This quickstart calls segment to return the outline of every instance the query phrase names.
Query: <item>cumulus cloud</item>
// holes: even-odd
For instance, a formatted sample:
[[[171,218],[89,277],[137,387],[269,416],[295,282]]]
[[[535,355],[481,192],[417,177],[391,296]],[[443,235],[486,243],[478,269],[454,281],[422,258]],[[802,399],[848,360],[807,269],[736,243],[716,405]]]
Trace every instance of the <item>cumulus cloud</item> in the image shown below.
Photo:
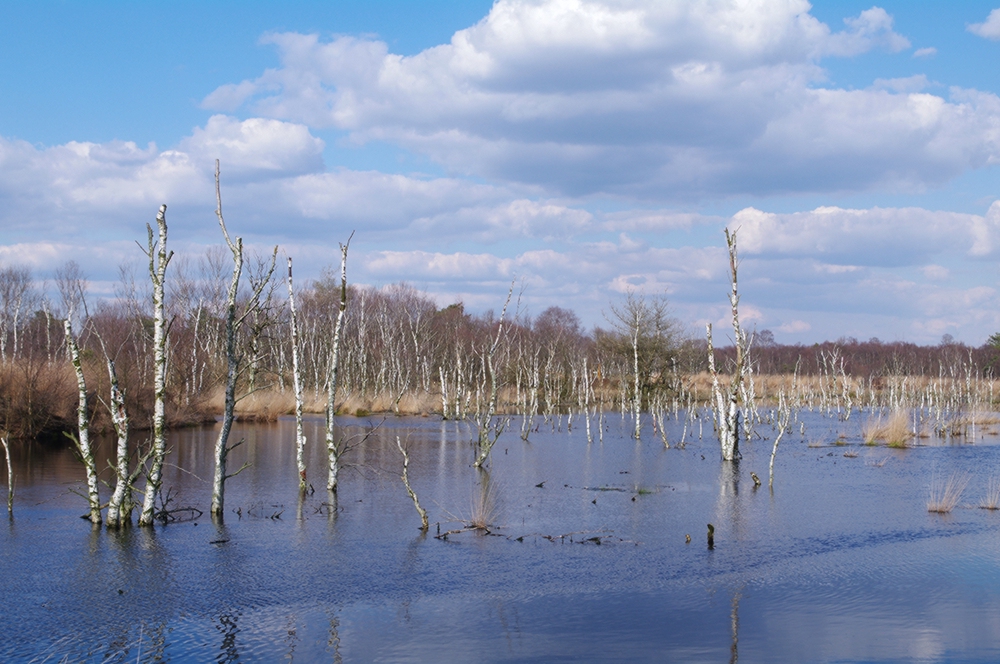
[[[221,158],[223,197],[235,232],[273,241],[328,237],[358,228],[371,238],[408,231],[411,243],[443,242],[449,230],[489,237],[543,237],[575,233],[589,225],[592,214],[578,208],[524,198],[505,188],[462,180],[343,169],[327,172],[322,160],[323,143],[303,125],[268,119],[239,120],[215,115],[172,148],[162,150],[151,144],[143,148],[131,142],[88,143],[76,142],[42,148],[23,141],[0,138],[0,243],[36,242],[39,237],[120,240],[123,234],[141,236],[161,203],[167,203],[170,228],[210,237],[215,233],[214,159]]]
[[[1000,243],[1000,201],[993,203],[985,216],[911,208],[844,209],[837,207],[820,207],[808,212],[778,214],[747,208],[734,215],[730,226],[737,228],[742,251],[747,254],[774,257],[814,258],[829,263],[851,266],[921,266],[938,254],[983,258],[995,256]]]
[[[983,23],[979,23],[967,25],[967,30],[981,37],[995,41],[1000,39],[1000,9],[995,9],[990,12],[987,18]]]
[[[834,31],[811,15],[806,1],[690,2],[567,0],[499,0],[481,22],[455,33],[450,42],[408,57],[392,54],[385,43],[350,36],[323,43],[316,35],[284,33],[264,37],[277,49],[281,64],[255,79],[222,86],[204,100],[205,107],[229,110],[242,103],[259,115],[348,131],[352,141],[386,140],[427,155],[455,173],[546,186],[550,193],[576,195],[603,193],[669,200],[732,194],[867,190],[878,187],[910,190],[940,183],[966,170],[994,162],[1000,151],[1000,98],[954,90],[947,98],[921,92],[927,81],[918,77],[856,91],[824,87],[823,58],[849,56],[879,48],[894,53],[911,45],[893,29],[893,18],[877,6],[845,19],[844,30]]]

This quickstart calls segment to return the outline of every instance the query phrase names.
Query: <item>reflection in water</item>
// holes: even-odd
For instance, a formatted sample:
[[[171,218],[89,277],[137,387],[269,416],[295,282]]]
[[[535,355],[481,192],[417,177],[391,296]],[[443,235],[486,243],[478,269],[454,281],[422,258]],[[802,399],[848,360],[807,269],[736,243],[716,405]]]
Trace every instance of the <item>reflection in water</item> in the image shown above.
[[[334,664],[342,664],[342,657],[340,651],[340,637],[339,633],[340,625],[340,621],[337,612],[331,610],[328,614],[329,618],[329,623],[327,643],[327,651],[332,653],[333,657]]]
[[[294,661],[295,650],[298,643],[297,619],[294,613],[288,616],[285,628],[286,634],[285,641],[287,645],[287,650],[284,659],[288,661]]]
[[[239,661],[239,651],[237,647],[237,637],[240,631],[239,625],[240,611],[235,610],[220,615],[213,621],[222,638],[218,656],[215,661],[222,663]]]
[[[735,591],[732,600],[731,623],[732,637],[730,663],[735,664],[738,662],[738,648],[739,626],[739,603],[741,598],[742,586]]]

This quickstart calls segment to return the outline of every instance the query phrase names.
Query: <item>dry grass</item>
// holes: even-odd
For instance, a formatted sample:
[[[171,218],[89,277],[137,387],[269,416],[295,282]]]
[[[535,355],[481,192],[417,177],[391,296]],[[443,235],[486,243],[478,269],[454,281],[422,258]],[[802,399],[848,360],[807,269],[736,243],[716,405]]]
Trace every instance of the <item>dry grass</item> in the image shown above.
[[[241,420],[262,422],[273,421],[280,416],[293,414],[295,406],[293,393],[290,387],[285,390],[271,389],[260,390],[238,401],[236,407],[236,417]],[[338,413],[348,415],[365,416],[375,413],[397,412],[397,405],[393,396],[383,395],[373,397],[361,397],[354,394],[342,395],[338,400]],[[398,401],[398,412],[404,415],[425,415],[440,411],[440,396],[422,392],[412,391],[404,394]],[[303,400],[303,410],[307,413],[324,413],[326,405],[326,394],[320,394],[318,398],[312,391],[307,391]],[[222,413],[224,408],[224,391],[217,387],[205,401],[205,407],[209,412]]]
[[[499,522],[500,512],[498,493],[493,482],[484,481],[478,486],[473,494],[470,515],[467,521],[468,527],[481,531],[487,532]]]
[[[996,510],[1000,509],[1000,479],[996,476],[991,476],[988,482],[986,495],[980,503],[980,508],[991,510]]]
[[[930,496],[927,506],[928,512],[943,513],[950,513],[958,503],[969,481],[969,475],[965,474],[953,473],[945,483],[941,484],[936,477],[931,481]]]
[[[887,446],[897,448],[907,447],[913,436],[910,426],[910,414],[904,410],[897,410],[892,412],[884,422],[881,415],[874,421],[870,419],[862,426],[862,435],[866,445],[873,445],[880,441],[885,442]]]
[[[14,360],[0,366],[0,428],[4,429],[14,438],[33,438],[40,435],[52,434],[75,424],[77,392],[75,375],[69,362],[48,363],[41,359]]]
[[[448,535],[471,531],[475,531],[481,534],[490,534],[492,528],[496,528],[501,514],[499,495],[495,483],[484,480],[473,487],[468,514],[454,514],[446,510],[442,510],[450,521],[463,524],[462,528],[449,531],[437,537],[447,538]]]

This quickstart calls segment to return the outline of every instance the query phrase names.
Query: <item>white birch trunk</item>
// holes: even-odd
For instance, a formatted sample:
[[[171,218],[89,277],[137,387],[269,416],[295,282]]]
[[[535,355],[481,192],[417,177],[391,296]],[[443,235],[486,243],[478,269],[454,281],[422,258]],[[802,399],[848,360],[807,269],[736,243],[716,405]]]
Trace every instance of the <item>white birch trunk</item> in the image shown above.
[[[9,445],[9,441],[7,436],[1,436],[0,443],[4,449],[7,471],[7,481],[8,485],[7,500],[7,506],[9,517],[13,518],[14,484],[14,477],[11,460]]]
[[[408,478],[409,455],[403,446],[399,437],[397,435],[397,446],[403,456],[403,468],[401,477],[408,494],[412,500],[421,519],[421,530],[426,533],[429,528],[429,522],[426,510],[420,504],[417,496],[411,487]]]
[[[791,415],[791,410],[788,405],[783,390],[779,395],[778,411],[776,416],[777,434],[774,442],[769,465],[769,488],[773,488],[774,468],[774,462],[779,443],[789,423]]]
[[[234,243],[226,228],[222,212],[220,178],[220,167],[217,159],[216,167],[217,218],[233,259],[233,272],[227,292],[225,332],[226,338],[226,355],[227,365],[224,410],[222,425],[214,449],[215,468],[213,475],[211,514],[214,518],[222,518],[224,513],[225,499],[225,482],[227,478],[227,458],[231,448],[227,445],[234,417],[236,380],[238,367],[235,343],[236,311],[236,301],[243,264],[242,238],[237,237]]]
[[[117,436],[116,462],[115,466],[116,482],[111,499],[109,500],[107,516],[107,526],[111,528],[124,527],[130,523],[133,508],[132,495],[132,479],[128,463],[128,437],[129,423],[123,395],[120,389],[114,363],[109,357],[107,362],[110,384],[110,408],[112,420]]]
[[[153,370],[154,388],[153,436],[151,462],[146,484],[143,506],[139,521],[140,526],[152,526],[154,518],[155,503],[161,491],[162,469],[166,453],[165,438],[165,388],[167,359],[166,354],[165,286],[165,271],[174,252],[167,252],[167,225],[165,219],[166,205],[161,205],[156,220],[159,238],[158,243],[154,244],[152,227],[147,224],[149,271],[153,289],[153,316],[154,330],[153,341],[154,363]]]
[[[100,524],[102,519],[96,463],[89,439],[89,420],[86,382],[83,374],[78,345],[73,335],[71,320],[72,316],[70,312],[65,321],[65,334],[71,362],[76,374],[79,400],[77,412],[78,418],[78,433],[75,442],[86,472],[87,495],[89,510],[89,520],[94,524]]]
[[[347,304],[347,289],[346,270],[348,250],[352,233],[347,242],[340,245],[341,253],[341,296],[334,328],[331,353],[326,410],[326,425],[325,438],[328,454],[328,475],[327,490],[336,493],[340,464],[341,447],[334,434],[334,424],[336,412],[336,405],[335,401],[338,385],[341,337]]]
[[[639,367],[638,346],[638,340],[640,329],[639,314],[637,310],[634,326],[632,338],[634,366],[633,364],[634,385],[633,404],[634,426],[634,438],[639,441],[641,432],[641,399]]]
[[[304,491],[308,488],[304,452],[306,441],[303,428],[303,390],[299,356],[299,336],[293,286],[292,258],[288,257],[288,283],[292,353],[293,377],[293,386],[295,401],[296,431],[296,461],[299,479],[299,491]]]

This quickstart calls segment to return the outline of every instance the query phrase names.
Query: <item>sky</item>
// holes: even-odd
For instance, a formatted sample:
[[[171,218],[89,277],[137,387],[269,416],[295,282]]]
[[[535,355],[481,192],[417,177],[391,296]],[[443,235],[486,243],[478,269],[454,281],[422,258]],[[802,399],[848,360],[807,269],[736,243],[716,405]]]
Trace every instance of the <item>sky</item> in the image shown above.
[[[258,253],[277,246],[295,260],[297,280],[306,281],[340,260],[338,245],[352,233],[348,280],[377,287],[404,281],[428,293],[441,306],[462,300],[469,311],[499,310],[513,280],[527,316],[554,305],[574,310],[587,326],[608,325],[605,314],[628,294],[668,298],[673,314],[694,334],[727,326],[728,266],[723,229],[736,230],[740,252],[741,313],[745,325],[772,331],[780,343],[810,343],[847,337],[935,344],[946,334],[975,346],[1000,329],[1000,2],[806,2],[798,0],[471,0],[294,2],[110,2],[5,0],[0,12],[0,265],[27,265],[41,282],[72,258],[91,279],[91,297],[113,297],[120,265],[141,265],[145,226],[166,203],[171,247],[190,270],[222,237],[215,218],[214,161],[219,158],[228,229]]]

